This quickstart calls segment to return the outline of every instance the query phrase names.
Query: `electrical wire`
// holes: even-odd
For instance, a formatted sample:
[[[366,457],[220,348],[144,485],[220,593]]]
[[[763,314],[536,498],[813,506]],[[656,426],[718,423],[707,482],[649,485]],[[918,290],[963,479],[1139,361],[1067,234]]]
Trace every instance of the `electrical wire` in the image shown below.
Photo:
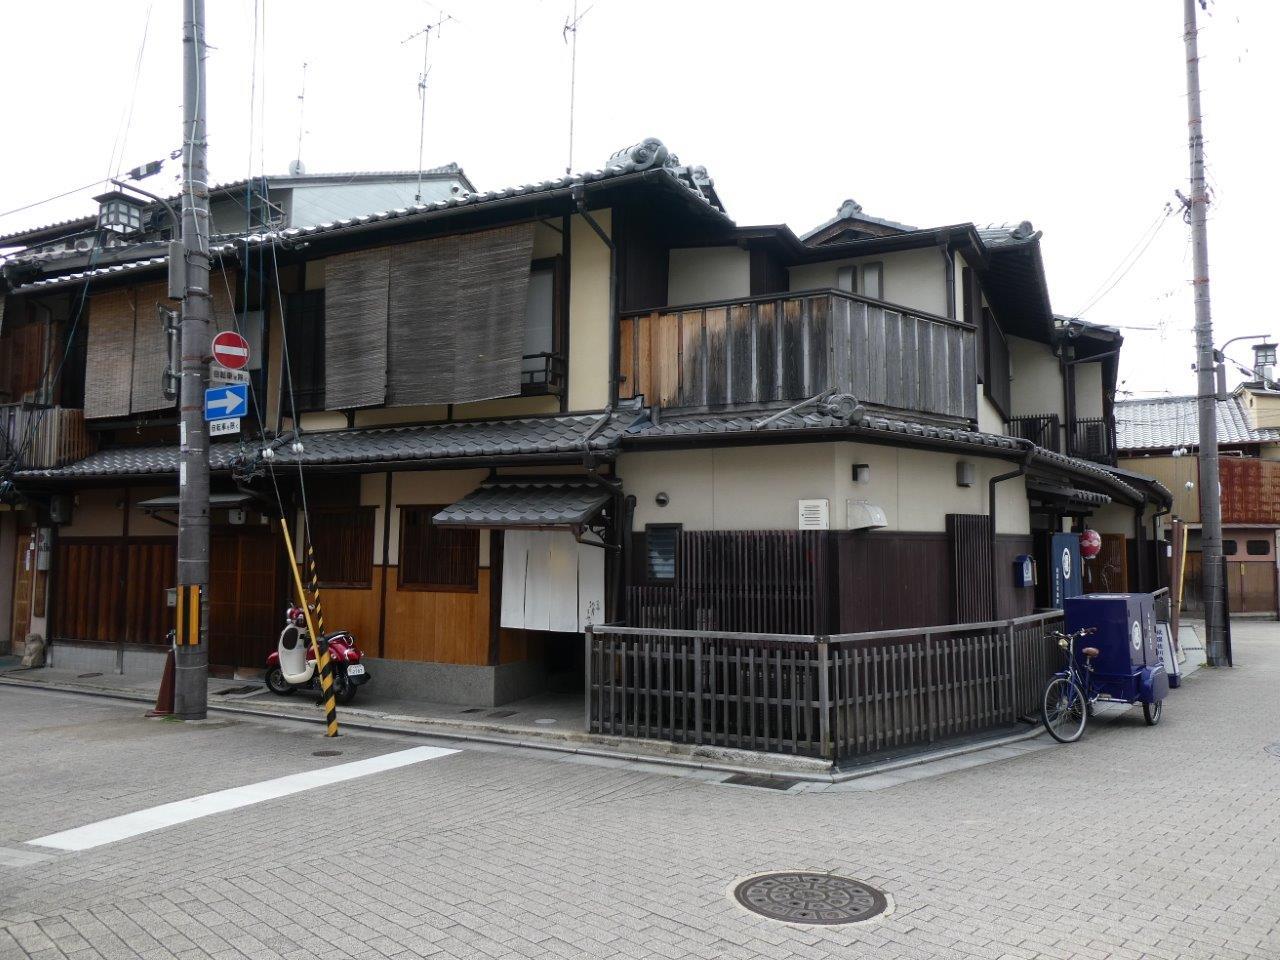
[[[131,128],[142,64],[147,42],[154,0],[150,1],[147,8],[142,38],[139,47],[135,65],[134,77],[128,104],[113,142],[111,158],[108,163],[108,177],[118,178],[125,154],[128,136]]]
[[[1170,204],[1166,204],[1164,210],[1148,228],[1107,278],[1103,282],[1100,288],[1084,307],[1074,315],[1080,318],[1116,287],[1134,267],[1158,235],[1175,208]]]

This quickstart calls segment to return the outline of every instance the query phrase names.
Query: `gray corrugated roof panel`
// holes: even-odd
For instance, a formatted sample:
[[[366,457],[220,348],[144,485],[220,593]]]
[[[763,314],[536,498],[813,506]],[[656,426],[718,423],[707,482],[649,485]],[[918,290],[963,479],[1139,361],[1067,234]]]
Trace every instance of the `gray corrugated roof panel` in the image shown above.
[[[604,452],[614,447],[634,412],[616,412],[594,435],[590,435],[604,414],[593,414],[492,421],[466,421],[414,426],[307,433],[302,436],[303,452],[295,455],[286,444],[276,449],[272,462],[282,466],[326,467],[402,463],[407,464],[467,459],[500,460],[512,457],[543,457],[586,452],[589,434],[591,451]],[[19,479],[62,479],[177,474],[177,446],[115,447],[59,468],[20,471]],[[214,471],[229,471],[241,457],[255,457],[261,445],[224,442],[210,446],[210,465]]]
[[[595,484],[569,481],[501,481],[482,486],[435,515],[432,521],[438,525],[480,528],[519,528],[580,527],[592,519],[609,502],[611,492]]]
[[[1198,402],[1194,395],[1153,399],[1118,401],[1115,405],[1117,447],[1121,450],[1171,449],[1184,446],[1193,447],[1199,444],[1199,425]],[[1219,444],[1267,443],[1280,441],[1280,430],[1272,428],[1254,429],[1240,396],[1234,396],[1217,402],[1217,431]]]

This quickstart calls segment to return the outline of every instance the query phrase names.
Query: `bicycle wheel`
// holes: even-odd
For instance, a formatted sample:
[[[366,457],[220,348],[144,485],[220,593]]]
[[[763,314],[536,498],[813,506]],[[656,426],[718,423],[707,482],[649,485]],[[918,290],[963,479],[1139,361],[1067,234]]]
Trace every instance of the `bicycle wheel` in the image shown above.
[[[1042,719],[1046,729],[1055,740],[1062,743],[1070,743],[1080,739],[1085,729],[1088,718],[1087,702],[1082,690],[1075,682],[1065,677],[1055,677],[1047,684],[1042,703]]]
[[[1152,726],[1156,725],[1161,721],[1163,701],[1159,700],[1152,703],[1143,703],[1143,714],[1147,725]]]

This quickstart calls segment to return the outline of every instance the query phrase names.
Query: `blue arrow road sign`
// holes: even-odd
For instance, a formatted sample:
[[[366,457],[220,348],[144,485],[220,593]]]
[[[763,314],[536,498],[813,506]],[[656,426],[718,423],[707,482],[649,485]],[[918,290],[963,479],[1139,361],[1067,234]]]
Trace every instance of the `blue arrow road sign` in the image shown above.
[[[206,388],[205,396],[204,420],[212,421],[243,416],[247,412],[248,396],[248,384],[237,383]]]

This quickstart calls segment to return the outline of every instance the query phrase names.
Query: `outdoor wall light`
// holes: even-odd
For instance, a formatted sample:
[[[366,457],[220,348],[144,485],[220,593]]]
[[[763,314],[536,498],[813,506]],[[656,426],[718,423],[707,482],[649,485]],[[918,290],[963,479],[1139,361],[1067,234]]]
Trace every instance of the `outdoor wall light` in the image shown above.
[[[973,462],[965,461],[960,461],[956,463],[956,482],[958,487],[972,487],[975,482],[975,466]]]
[[[658,507],[666,507],[670,501],[669,495],[665,492],[660,492],[655,495],[654,501]]]
[[[865,484],[869,482],[870,478],[870,465],[863,463],[856,463],[852,465],[852,479],[854,483],[861,484]]]

